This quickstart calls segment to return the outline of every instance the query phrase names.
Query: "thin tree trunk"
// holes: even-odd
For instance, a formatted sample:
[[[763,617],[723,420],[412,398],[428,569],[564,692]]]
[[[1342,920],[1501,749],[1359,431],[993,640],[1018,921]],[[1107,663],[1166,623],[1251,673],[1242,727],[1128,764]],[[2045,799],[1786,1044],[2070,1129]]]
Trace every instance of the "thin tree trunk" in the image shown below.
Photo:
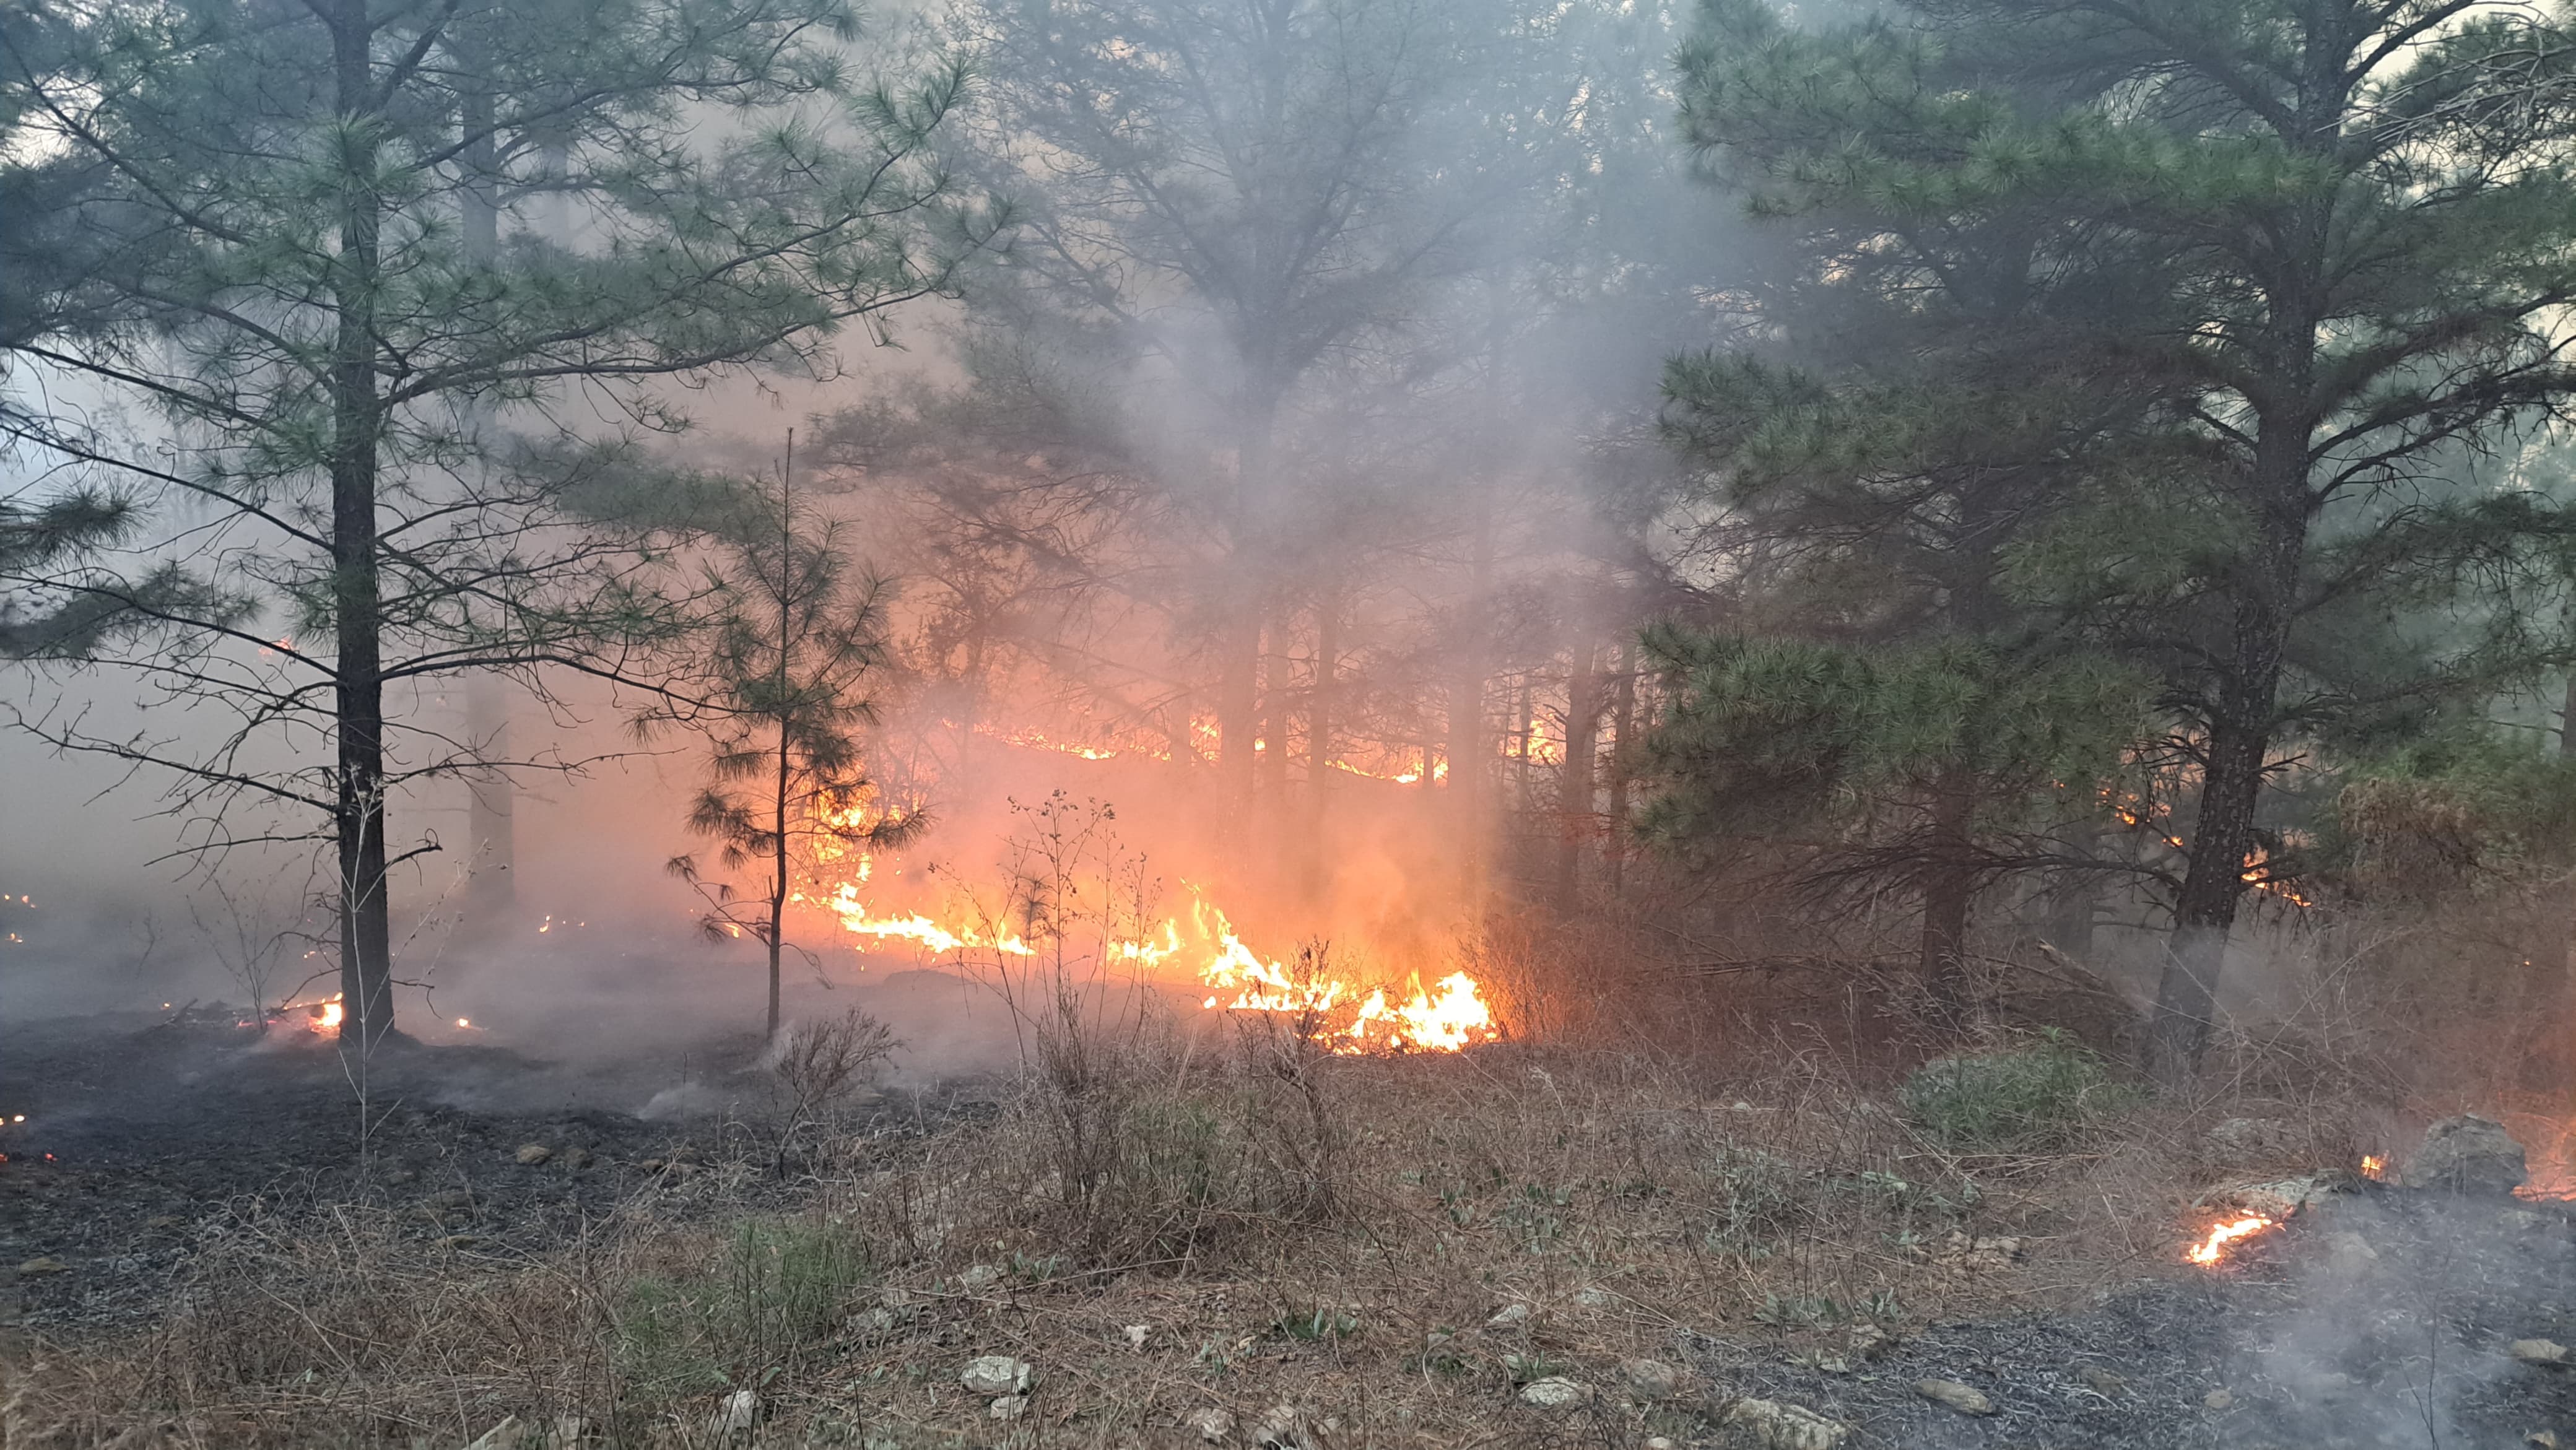
[[[1608,830],[1605,842],[1610,888],[1614,898],[1624,892],[1624,871],[1629,835],[1630,778],[1629,745],[1634,724],[1636,701],[1634,652],[1630,643],[1623,639],[1615,657],[1612,714],[1613,736],[1610,753],[1606,810]]]
[[[505,770],[478,771],[469,782],[470,901],[483,912],[503,913],[515,902],[515,785]],[[460,229],[465,259],[479,266],[497,263],[499,209],[495,178],[494,101],[489,92],[474,92],[463,101],[465,127],[471,137],[464,159],[469,181],[460,191]],[[504,677],[489,670],[475,672],[465,682],[467,736],[475,755],[485,760],[506,761],[512,756],[509,698]],[[468,55],[469,66],[479,72],[481,56]],[[498,921],[477,919],[476,926],[489,928]],[[479,421],[488,421],[488,410],[478,409]]]
[[[1596,759],[1604,693],[1597,645],[1587,642],[1578,648],[1569,684],[1565,749],[1557,802],[1559,829],[1552,895],[1556,911],[1569,914],[1579,905],[1580,867],[1583,844],[1595,834]]]
[[[764,1038],[774,1041],[780,1028],[784,910],[789,880],[788,822],[791,745],[789,726],[783,719],[780,724],[774,803],[773,880],[769,899],[767,957],[767,997]],[[788,613],[782,600],[782,624]]]
[[[1306,861],[1305,884],[1309,899],[1321,902],[1330,884],[1330,853],[1326,845],[1330,796],[1335,792],[1335,720],[1336,666],[1340,643],[1340,599],[1336,590],[1328,584],[1319,590],[1316,606],[1316,659],[1308,696],[1307,727],[1308,795],[1306,829],[1296,834]]]
[[[366,1052],[394,1029],[387,874],[381,614],[376,507],[378,444],[385,426],[375,354],[375,300],[380,268],[380,200],[370,187],[375,165],[369,23],[361,0],[344,0],[330,12],[337,108],[341,118],[340,252],[333,275],[336,322],[330,385],[334,432],[331,462],[337,791],[334,823],[340,876],[342,1038]]]
[[[1231,589],[1223,603],[1217,704],[1221,779],[1241,821],[1247,819],[1256,781],[1255,739],[1260,735],[1261,690],[1260,673],[1264,623],[1271,597],[1269,563],[1265,549],[1271,500],[1276,398],[1248,402],[1239,438],[1228,570]]]
[[[1952,1028],[1965,1023],[1969,1010],[1967,947],[1975,881],[1966,859],[1974,801],[1973,785],[1960,770],[1951,769],[1935,784],[1929,858],[1921,880],[1922,916],[1917,971],[1939,1017]]]
[[[792,721],[786,712],[793,709],[792,666],[794,603],[792,485],[793,429],[787,433],[785,461],[781,473],[781,575],[779,591],[778,681],[781,706],[773,805],[773,877],[768,910],[767,997],[764,1038],[774,1042],[780,1029],[784,909],[789,887],[789,820],[792,761]]]

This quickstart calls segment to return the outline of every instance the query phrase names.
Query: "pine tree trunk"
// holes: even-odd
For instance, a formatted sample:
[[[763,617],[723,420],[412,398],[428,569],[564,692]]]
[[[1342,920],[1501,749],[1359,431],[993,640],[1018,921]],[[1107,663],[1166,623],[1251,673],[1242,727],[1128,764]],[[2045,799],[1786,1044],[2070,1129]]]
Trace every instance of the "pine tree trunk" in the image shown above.
[[[2305,541],[2309,424],[2267,420],[2256,442],[2255,481],[2261,507],[2253,568],[2241,586],[2233,621],[2232,646],[2209,726],[2202,784],[2185,880],[2176,900],[2174,925],[2149,1035],[2148,1068],[2155,1081],[2170,1088],[2185,1085],[2196,1073],[2209,1042],[2226,947],[2246,888],[2245,866],[2254,846],[2254,830]]]
[[[328,13],[334,48],[334,82],[341,127],[340,251],[334,271],[335,332],[330,381],[333,433],[331,472],[337,790],[334,821],[340,879],[342,1039],[368,1051],[393,1030],[387,869],[381,614],[376,507],[378,448],[385,420],[376,367],[375,302],[380,266],[380,200],[371,189],[376,144],[367,121],[375,105],[370,65],[371,27],[361,0],[342,0]]]

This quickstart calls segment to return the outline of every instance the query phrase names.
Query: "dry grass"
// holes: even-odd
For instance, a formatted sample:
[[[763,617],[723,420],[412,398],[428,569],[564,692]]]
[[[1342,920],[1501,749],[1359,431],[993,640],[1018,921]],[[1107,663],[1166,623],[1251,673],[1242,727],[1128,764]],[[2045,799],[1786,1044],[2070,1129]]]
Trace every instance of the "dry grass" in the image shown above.
[[[1060,1079],[1039,1072],[998,1120],[949,1134],[906,1162],[852,1139],[815,1175],[808,1212],[722,1231],[675,1226],[652,1195],[586,1240],[539,1259],[506,1262],[439,1248],[404,1222],[351,1208],[295,1224],[247,1216],[206,1257],[186,1308],[141,1343],[46,1346],[11,1376],[9,1444],[464,1444],[509,1416],[538,1444],[561,1417],[578,1417],[586,1443],[715,1444],[709,1418],[733,1386],[762,1396],[761,1444],[1197,1444],[1182,1417],[1215,1406],[1253,1425],[1275,1404],[1297,1404],[1334,1446],[1491,1442],[1636,1444],[1646,1433],[1689,1433],[1712,1400],[1626,1404],[1614,1368],[1625,1357],[1679,1358],[1677,1338],[1696,1332],[1832,1351],[1862,1322],[1887,1328],[2061,1298],[2172,1261],[2185,1170],[2168,1120],[2140,1110],[2040,1155],[1961,1157],[1924,1138],[1830,1053],[1775,1045],[1719,1068],[1651,1056],[1496,1049],[1458,1057],[1326,1058],[1274,1023],[1230,1040],[1132,1037],[1090,1068],[1103,1101],[1082,1109],[1092,1141],[1068,1157]],[[999,1424],[957,1382],[966,1359],[1016,1354],[1042,1375],[1025,1419]],[[1515,1383],[1562,1372],[1604,1391],[1572,1420],[1516,1406]],[[683,1191],[721,1193],[711,1172]]]

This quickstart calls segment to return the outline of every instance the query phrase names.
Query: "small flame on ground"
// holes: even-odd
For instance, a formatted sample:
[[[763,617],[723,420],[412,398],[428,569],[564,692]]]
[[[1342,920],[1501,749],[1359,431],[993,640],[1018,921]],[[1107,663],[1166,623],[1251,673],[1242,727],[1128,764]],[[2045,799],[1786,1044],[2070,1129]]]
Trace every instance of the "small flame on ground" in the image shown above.
[[[2361,1159],[2359,1171],[2364,1178],[2374,1181],[2385,1181],[2386,1169],[2385,1159],[2377,1155],[2366,1155]]]
[[[344,1009],[340,994],[335,994],[331,998],[319,1004],[309,1019],[310,1030],[318,1034],[337,1032],[344,1019]]]
[[[2231,1244],[2275,1226],[2275,1220],[2260,1215],[2249,1215],[2232,1221],[2212,1226],[2204,1240],[2186,1250],[2187,1262],[2205,1266],[2216,1265],[2224,1260]]]

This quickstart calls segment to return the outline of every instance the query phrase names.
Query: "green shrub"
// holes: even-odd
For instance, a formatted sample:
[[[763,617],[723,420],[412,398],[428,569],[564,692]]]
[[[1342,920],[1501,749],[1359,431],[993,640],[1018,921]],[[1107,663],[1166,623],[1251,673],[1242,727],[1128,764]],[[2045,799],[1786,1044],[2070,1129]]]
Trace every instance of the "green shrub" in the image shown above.
[[[626,1284],[616,1316],[614,1363],[621,1378],[647,1398],[669,1398],[730,1386],[750,1386],[793,1364],[807,1349],[830,1340],[853,1293],[871,1278],[872,1266],[857,1238],[836,1224],[747,1221],[738,1227],[719,1260],[700,1273],[677,1278],[643,1278]]]
[[[2063,1142],[2082,1131],[2094,1119],[2129,1102],[2132,1090],[2113,1080],[2106,1065],[2097,1055],[2050,1029],[2007,1049],[1941,1059],[1924,1065],[1908,1078],[1899,1096],[1907,1116],[1929,1136],[1946,1146],[1965,1149],[2035,1148]]]

